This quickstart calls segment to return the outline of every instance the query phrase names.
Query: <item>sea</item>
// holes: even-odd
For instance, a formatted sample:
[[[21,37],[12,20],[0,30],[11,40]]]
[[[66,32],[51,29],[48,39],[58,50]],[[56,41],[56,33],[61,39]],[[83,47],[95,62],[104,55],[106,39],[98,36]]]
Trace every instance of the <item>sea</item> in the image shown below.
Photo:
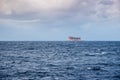
[[[0,80],[120,80],[120,41],[81,41],[77,42],[71,41],[0,41]]]

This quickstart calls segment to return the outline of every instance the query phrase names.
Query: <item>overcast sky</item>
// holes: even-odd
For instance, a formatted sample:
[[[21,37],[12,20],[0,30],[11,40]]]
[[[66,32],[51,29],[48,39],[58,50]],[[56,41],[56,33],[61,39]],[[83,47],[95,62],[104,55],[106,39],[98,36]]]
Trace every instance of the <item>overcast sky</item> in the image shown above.
[[[69,36],[76,36],[80,37],[84,40],[97,40],[102,41],[100,40],[110,41],[114,40],[116,41],[120,41],[120,0],[0,0],[0,40],[3,41],[25,41],[23,40],[32,41],[45,41],[56,41],[67,40],[68,35]]]

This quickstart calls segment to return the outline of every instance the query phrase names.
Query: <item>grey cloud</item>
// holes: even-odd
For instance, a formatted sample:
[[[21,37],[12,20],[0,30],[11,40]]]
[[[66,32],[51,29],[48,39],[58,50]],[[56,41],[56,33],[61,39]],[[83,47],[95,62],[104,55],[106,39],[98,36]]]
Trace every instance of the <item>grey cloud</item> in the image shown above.
[[[106,5],[110,5],[114,4],[114,1],[112,0],[103,0],[105,1],[101,1],[100,3]]]
[[[105,19],[120,18],[120,0],[94,0],[96,1],[90,0],[52,0],[52,2],[48,0],[43,1],[41,0],[10,0],[12,1],[5,0],[1,0],[0,3],[0,18],[3,19],[15,19],[22,20],[26,19],[30,20],[37,19],[43,20],[50,19],[54,20],[55,19],[72,19],[76,20],[85,19],[92,20]]]

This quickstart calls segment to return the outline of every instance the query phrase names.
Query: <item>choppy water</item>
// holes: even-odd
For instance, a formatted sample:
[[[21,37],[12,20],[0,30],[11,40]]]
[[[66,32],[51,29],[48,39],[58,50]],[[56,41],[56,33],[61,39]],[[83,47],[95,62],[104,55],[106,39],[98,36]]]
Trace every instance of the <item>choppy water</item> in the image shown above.
[[[86,42],[88,41],[82,42],[64,42],[60,41],[62,42],[0,42],[0,80],[120,80],[120,42]]]

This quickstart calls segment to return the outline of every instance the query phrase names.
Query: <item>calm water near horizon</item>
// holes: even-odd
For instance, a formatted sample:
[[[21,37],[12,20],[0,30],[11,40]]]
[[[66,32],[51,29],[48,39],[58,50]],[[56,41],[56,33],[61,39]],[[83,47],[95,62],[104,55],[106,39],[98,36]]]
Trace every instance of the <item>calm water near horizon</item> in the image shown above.
[[[0,41],[0,80],[120,80],[120,41],[84,41],[79,42],[59,41],[11,41]]]

